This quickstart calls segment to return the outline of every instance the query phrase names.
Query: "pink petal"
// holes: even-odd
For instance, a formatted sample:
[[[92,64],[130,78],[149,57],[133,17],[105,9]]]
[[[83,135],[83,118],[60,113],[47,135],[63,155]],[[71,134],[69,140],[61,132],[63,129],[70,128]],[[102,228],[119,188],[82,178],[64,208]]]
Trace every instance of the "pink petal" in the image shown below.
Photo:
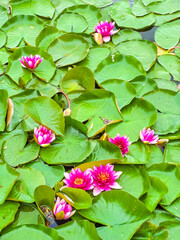
[[[110,36],[106,36],[104,37],[103,38],[104,43],[105,42],[109,42],[110,40]]]
[[[94,187],[93,191],[93,195],[96,196],[102,192],[103,191],[100,187],[96,186],[98,187]]]

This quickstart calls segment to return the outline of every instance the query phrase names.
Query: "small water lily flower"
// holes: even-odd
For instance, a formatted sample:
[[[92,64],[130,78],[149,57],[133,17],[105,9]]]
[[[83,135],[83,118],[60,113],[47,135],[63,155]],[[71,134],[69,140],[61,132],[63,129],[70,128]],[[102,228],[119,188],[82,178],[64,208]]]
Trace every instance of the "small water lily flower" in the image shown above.
[[[82,172],[80,168],[75,168],[77,169],[72,169],[70,173],[65,172],[64,175],[66,179],[64,180],[63,180],[66,185],[66,187],[77,188],[85,190],[89,190],[93,189],[93,178],[92,178],[90,170],[88,169],[83,172]]]
[[[103,191],[107,191],[111,190],[111,188],[117,189],[121,189],[122,187],[116,182],[114,181],[117,180],[119,178],[122,173],[121,171],[116,172],[112,169],[114,169],[114,165],[110,165],[109,162],[106,166],[101,165],[98,167],[94,166],[91,172],[93,179],[93,186],[94,184],[93,195],[95,196],[99,194]]]
[[[159,139],[158,135],[154,135],[154,130],[151,130],[149,127],[148,129],[144,128],[142,129],[144,130],[140,131],[140,137],[141,141],[145,143],[146,144],[155,144],[157,143]]]
[[[126,153],[130,152],[129,151],[128,146],[132,145],[131,144],[131,142],[129,142],[129,138],[125,135],[121,137],[118,133],[117,136],[113,139],[114,138],[109,138],[109,142],[113,143],[114,144],[120,149],[123,156],[124,157]]]
[[[28,57],[27,56],[23,57],[21,58],[23,59],[19,58],[19,59],[21,63],[22,67],[30,69],[32,71],[39,66],[39,65],[42,61],[44,59],[40,57],[42,56],[36,54],[34,57],[32,54]]]
[[[35,126],[34,131],[34,138],[35,140],[40,146],[45,147],[49,146],[51,142],[55,140],[55,134],[51,132],[53,131],[47,129],[46,127],[41,125],[39,128],[36,128]]]
[[[114,31],[113,29],[115,24],[115,22],[109,22],[109,24],[107,20],[104,22],[102,21],[98,23],[95,27],[95,30],[96,32],[101,34],[103,38],[104,43],[105,42],[109,42],[110,40],[110,36],[113,35],[118,32],[118,30]]]
[[[54,205],[53,209],[53,213],[58,220],[67,219],[71,217],[75,212],[75,211],[76,210],[72,211],[72,208],[70,204],[66,203],[66,202],[63,198],[61,201],[59,197],[58,196],[56,203]]]

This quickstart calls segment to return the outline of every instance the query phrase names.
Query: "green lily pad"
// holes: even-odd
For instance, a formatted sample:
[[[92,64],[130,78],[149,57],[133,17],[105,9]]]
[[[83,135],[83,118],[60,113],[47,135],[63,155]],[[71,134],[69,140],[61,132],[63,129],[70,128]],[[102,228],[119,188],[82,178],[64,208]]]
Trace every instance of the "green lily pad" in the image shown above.
[[[150,41],[146,40],[130,40],[132,41],[128,41],[120,43],[116,46],[117,50],[122,54],[134,56],[136,58],[141,62],[145,70],[148,71],[155,61],[156,60],[157,52],[157,48],[155,44]]]
[[[180,94],[178,91],[177,93],[169,90],[166,90],[158,89],[144,95],[143,98],[147,100],[153,104],[158,110],[164,113],[180,114]],[[168,98],[168,102],[167,100]]]
[[[0,206],[0,231],[12,222],[14,221],[15,215],[17,211],[20,204],[17,202],[6,201],[1,205]]]
[[[95,25],[102,20],[102,16],[98,8],[92,5],[85,5],[85,4],[83,5],[77,5],[70,7],[66,9],[66,12],[75,13],[76,13],[84,17],[86,20],[88,24],[88,27],[86,31],[85,32],[89,34],[89,33],[94,32]],[[88,3],[89,4],[89,0]]]
[[[57,38],[64,34],[63,32],[59,31],[56,27],[52,26],[48,26],[44,28],[39,34],[36,39],[36,46],[39,47],[44,48],[42,49],[47,50],[48,46]]]
[[[163,79],[170,80],[171,78],[171,77],[167,70],[161,65],[157,62],[156,62],[148,72],[147,74],[148,78],[155,79]]]
[[[113,0],[99,0],[101,1],[97,0],[82,0],[82,2],[89,4],[91,4],[99,8],[100,8],[104,7],[113,3]]]
[[[174,133],[179,130],[180,126],[180,115],[176,114],[166,113],[159,113],[158,111],[157,119],[156,123],[152,126],[156,133],[161,135],[165,135],[169,133]]]
[[[5,141],[2,147],[2,156],[5,162],[14,167],[19,165],[24,164],[33,160],[36,159],[39,153],[40,146],[34,142],[30,143],[26,145],[27,141],[27,134],[20,134],[18,135],[12,136],[12,137]],[[13,155],[12,153],[13,151]]]
[[[174,200],[180,196],[180,191],[178,187],[180,183],[180,170],[177,166],[170,164],[166,163],[162,163],[160,164],[156,164],[151,166],[148,170],[149,175],[153,177],[157,177],[166,185],[168,189],[168,193],[162,198],[161,203],[161,204],[166,205],[170,205]]]
[[[177,240],[179,239],[180,229],[180,222],[178,222],[174,221],[176,222],[169,221],[171,222],[166,221],[168,222],[164,222],[159,225],[167,228],[169,233],[169,238],[167,239]]]
[[[55,21],[55,26],[60,30],[62,30],[68,32],[73,32],[77,33],[79,32],[83,32],[88,28],[88,24],[85,18],[82,16],[76,13],[68,13],[65,11],[58,16]]]
[[[97,80],[98,84],[100,84],[104,81],[110,79],[119,79],[128,81],[140,75],[144,75],[146,74],[141,63],[134,57],[132,56],[128,56],[122,55],[119,53],[117,53],[104,59],[97,67],[97,68],[94,73],[95,79]],[[129,69],[129,71],[126,71],[126,69]]]
[[[9,7],[5,8],[6,7],[1,4],[0,7],[0,27],[2,27],[2,26],[8,19],[8,14],[9,16],[8,12],[8,8]]]
[[[169,212],[175,216],[179,218],[180,218],[180,198],[177,198],[176,200],[171,203],[171,205],[167,206],[169,205],[163,205],[162,207]]]
[[[155,81],[152,79],[148,78],[144,76],[140,76],[138,77],[137,77],[131,81],[131,83],[134,87],[137,93],[137,97],[141,97],[145,94],[152,91],[152,90],[157,89],[157,85]]]
[[[179,158],[180,150],[180,142],[178,141],[173,142],[168,144],[167,145],[165,148],[164,158],[164,162],[171,163],[179,164],[180,162]]]
[[[4,76],[0,76],[0,90],[2,89],[7,91],[8,92],[8,96],[10,97],[19,93],[23,92],[23,90],[13,81],[6,75],[2,75]]]
[[[132,239],[133,240],[138,240],[151,238],[152,239],[164,240],[168,240],[168,235],[169,237],[168,231],[164,226],[160,227],[158,227],[155,225],[149,222],[147,222],[143,224],[140,228],[135,234]]]
[[[77,221],[72,221],[68,223],[63,224],[55,228],[56,230],[59,234],[61,236],[65,239],[68,239],[79,240],[80,235],[82,239],[85,240],[100,240],[100,238],[97,233],[97,231],[93,223],[92,223],[87,220],[79,220]]]
[[[60,85],[64,91],[65,90],[68,93],[72,91],[81,90],[93,90],[95,87],[95,81],[94,76],[90,69],[86,67],[80,66],[78,66],[68,71],[60,83]]]
[[[178,81],[180,78],[180,71],[179,73],[180,65],[180,58],[176,56],[170,55],[163,55],[159,57],[158,58],[158,62],[175,78],[173,79]]]
[[[90,50],[87,56],[84,60],[77,64],[75,65],[79,66],[82,66],[87,67],[93,71],[97,68],[98,64],[110,54],[110,50],[106,47],[102,46],[100,47],[94,47],[90,48]]]
[[[33,0],[28,0],[18,1],[14,0],[16,1],[11,1],[12,13],[13,17],[15,15],[22,15],[20,14],[27,15],[36,15],[48,18],[52,18],[55,10],[53,5],[50,0],[37,0],[39,1]]]
[[[5,32],[1,30],[0,31],[0,48],[1,48],[5,45],[6,41],[6,37],[7,39]]]
[[[19,171],[20,175],[15,184],[12,190],[8,196],[8,200],[19,201],[23,202],[30,203],[34,202],[34,190],[40,185],[46,184],[45,183],[45,179],[41,172],[33,168],[28,167],[24,167],[22,168],[18,168],[18,173]]]
[[[155,18],[154,17],[151,13],[144,16],[139,17],[134,15],[132,12],[129,2],[125,0],[123,0],[112,5],[114,6],[110,7],[109,11],[108,11],[112,19],[114,19],[117,24],[119,27],[137,29],[142,29],[146,28],[150,26],[155,22]]]
[[[37,91],[33,90],[26,90],[21,93],[13,96],[11,98],[13,105],[13,115],[11,120],[8,126],[7,127],[7,131],[12,131],[22,120],[26,115],[24,111],[23,110],[23,105],[25,101],[31,98],[35,97],[39,95]]]
[[[92,203],[92,200],[89,194],[85,191],[81,189],[75,188],[65,187],[60,190],[60,193],[55,194],[61,197],[65,197],[66,202],[67,201],[75,208],[79,210],[80,209],[86,209],[90,207]],[[67,196],[67,200],[66,199]]]
[[[17,15],[8,20],[2,27],[2,29],[7,35],[7,42],[6,46],[9,48],[17,47],[23,38],[27,44],[28,42],[28,45],[35,45],[35,42],[36,38],[42,29],[43,29],[44,25],[37,17],[28,15]]]
[[[168,190],[167,186],[157,177],[150,177],[151,185],[150,189],[149,190],[145,195],[140,198],[142,199],[140,199],[151,212],[153,212],[157,205],[163,197],[167,194]]]
[[[58,232],[54,229],[41,225],[29,224],[30,225],[26,225],[18,226],[10,231],[2,235],[1,238],[3,240],[9,240],[7,239],[15,240],[19,239],[34,240],[40,239],[53,240],[62,240],[64,239],[58,236]]]
[[[139,32],[131,30],[132,29],[122,29],[124,30],[120,30],[117,34],[113,35],[112,40],[112,42],[116,45],[122,42],[133,40],[141,40],[142,38],[141,34]]]
[[[32,54],[34,56],[37,54],[41,56],[43,59],[39,66],[35,69],[33,71],[34,74],[42,80],[46,82],[47,80],[47,82],[51,79],[55,72],[56,68],[56,67],[51,56],[39,48],[31,47],[23,47],[25,48],[20,48],[15,51],[14,52],[9,58],[9,62],[8,67],[6,72],[8,76],[12,78],[15,83],[19,84],[19,79],[21,78],[25,81],[25,85],[32,78],[32,74],[31,71],[23,67],[22,66],[20,60],[19,62],[19,58],[27,56],[29,57]]]
[[[42,148],[40,152],[40,157],[41,155],[42,160],[49,164],[59,164],[66,163],[71,164],[77,162],[82,162],[85,158],[89,156],[93,149],[95,145],[96,144],[92,141],[88,140],[86,134],[82,129],[81,123],[78,122],[72,119],[66,117],[66,127],[65,132],[63,137],[58,137],[54,142],[54,144],[52,144],[46,148]]]
[[[123,108],[121,112],[123,116],[124,119],[125,120],[119,123],[115,123],[107,126],[106,130],[109,135],[114,138],[118,133],[123,136],[123,135],[127,135],[130,139],[130,141],[137,141],[139,137],[139,132],[145,127],[151,126],[157,119],[157,111],[151,103],[147,101],[140,99],[134,99],[131,104]]]
[[[4,163],[0,163],[1,178],[0,181],[0,204],[3,204],[9,193],[13,187],[19,175],[19,173],[15,170],[6,164]]]
[[[112,144],[109,142],[108,141],[96,140],[96,145],[94,149],[90,155],[84,162],[95,162],[101,160],[116,159],[118,160],[123,158],[120,150],[116,145]]]
[[[163,48],[168,49],[169,49],[177,45],[179,41],[180,37],[180,33],[179,35],[180,29],[180,20],[174,20],[176,21],[169,22],[164,24],[159,27],[155,33],[155,40],[158,45]]]
[[[81,95],[73,101],[71,109],[72,109],[72,111],[71,116],[77,120],[82,122],[87,120],[90,119],[90,120],[87,125],[89,129],[89,130],[88,134],[92,136],[93,135],[105,128],[107,124],[112,124],[110,123],[116,120],[117,121],[122,121],[122,118],[120,113],[116,105],[115,99],[113,94],[110,92],[103,90],[99,89],[95,89],[95,90],[90,91]]]
[[[162,1],[156,1],[149,4],[148,7],[149,10],[155,13],[162,14],[172,13],[178,11],[180,11],[179,2],[178,0],[166,0]]]
[[[133,196],[137,198],[139,198],[144,194],[148,192],[150,188],[150,182],[148,174],[141,166],[131,165],[121,164],[119,165],[115,165],[115,171],[122,171],[122,175],[116,180],[122,188],[123,190],[127,192]]]
[[[129,104],[136,96],[136,91],[132,84],[128,82],[121,80],[115,79],[109,80],[107,80],[101,83],[101,86],[106,90],[113,92],[117,101],[118,106],[120,109]]]
[[[1,111],[0,120],[0,131],[3,131],[5,127],[6,123],[6,116],[8,104],[8,92],[5,90],[0,90],[0,113]]]
[[[49,214],[49,211],[41,211],[43,210],[42,206],[48,207],[46,208],[51,211],[52,211],[54,203],[55,195],[55,191],[53,189],[46,185],[40,185],[39,187],[38,185],[34,191],[34,199],[37,206],[39,210],[44,216],[48,221],[53,222],[54,222],[54,218],[53,214]]]
[[[140,17],[148,14],[149,13],[151,12],[149,11],[148,7],[144,6],[144,5],[141,0],[135,0],[132,7],[132,12],[135,16],[139,16]]]
[[[24,111],[33,119],[40,124],[41,124],[47,127],[55,132],[56,134],[61,135],[64,133],[64,119],[61,107],[53,100],[50,98],[43,96],[39,96],[41,97],[38,97],[30,99],[24,103]],[[48,110],[48,114],[47,116],[47,112]]]
[[[106,225],[111,226],[119,225],[123,225],[127,223],[131,223],[141,221],[145,221],[152,216],[151,215],[150,213],[140,201],[126,192],[121,190],[113,190],[111,191],[103,192],[98,196],[94,198],[93,203],[89,209],[79,211],[80,214],[90,220],[93,221]],[[118,213],[120,212],[121,214]]]
[[[20,226],[26,224],[38,224],[45,225],[45,221],[43,216],[42,215],[38,210],[33,204],[21,203],[21,204],[16,214],[15,219],[12,224],[11,224],[3,230],[3,234],[16,227],[16,226]]]
[[[57,62],[56,64],[61,67],[73,64],[82,60],[86,57],[89,51],[89,45],[87,41],[82,37],[75,34],[65,34],[53,41],[48,48],[48,53],[51,54],[55,62],[56,60]]]
[[[64,176],[64,171],[65,173],[64,167],[62,165],[56,166],[48,166],[48,165],[43,163],[43,161],[40,160],[30,163],[27,165],[26,166],[37,169],[38,170],[44,175],[46,182],[47,185],[51,187],[55,187],[54,186],[57,182],[61,181]]]

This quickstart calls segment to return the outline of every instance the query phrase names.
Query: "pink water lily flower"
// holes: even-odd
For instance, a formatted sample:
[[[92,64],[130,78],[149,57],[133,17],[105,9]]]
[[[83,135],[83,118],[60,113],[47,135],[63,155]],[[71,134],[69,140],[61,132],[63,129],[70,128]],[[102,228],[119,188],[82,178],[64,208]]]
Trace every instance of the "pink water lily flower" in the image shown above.
[[[144,128],[142,129],[144,130],[140,131],[140,137],[141,141],[147,144],[155,144],[157,143],[159,139],[158,135],[154,135],[154,130],[151,130],[149,127],[148,129]]]
[[[46,127],[41,125],[39,128],[36,128],[35,126],[34,131],[34,136],[35,140],[39,145],[43,147],[47,147],[51,142],[55,140],[55,134],[51,132],[53,131],[47,129]]]
[[[113,29],[115,24],[115,22],[109,22],[109,24],[107,20],[104,22],[102,21],[98,23],[95,27],[95,30],[96,32],[101,34],[103,38],[104,43],[105,42],[109,42],[110,40],[110,36],[113,35],[118,32],[118,30],[114,31]]]
[[[70,218],[75,212],[75,211],[76,210],[72,211],[72,208],[70,204],[67,204],[65,200],[63,198],[61,201],[59,197],[58,197],[56,202],[53,208],[53,212],[56,218],[57,219],[59,220],[66,219]]]
[[[75,168],[77,169],[72,169],[70,173],[65,172],[64,175],[66,179],[64,180],[63,180],[67,187],[75,188],[79,188],[85,190],[89,190],[93,189],[93,179],[91,175],[91,173],[88,169],[83,172],[82,172],[80,168]]]
[[[34,57],[32,54],[28,57],[27,56],[23,57],[21,58],[23,59],[19,58],[19,59],[21,63],[22,67],[30,69],[32,71],[39,66],[39,65],[42,61],[44,59],[40,57],[42,56],[36,54]]]
[[[118,133],[117,136],[113,139],[114,138],[109,138],[109,142],[113,143],[114,144],[120,149],[123,156],[124,157],[126,153],[130,152],[129,151],[128,146],[132,145],[131,144],[131,142],[129,142],[129,138],[127,136],[123,136],[121,137]]]
[[[119,178],[122,173],[121,171],[116,172],[112,169],[114,169],[114,165],[110,165],[109,162],[106,166],[101,165],[98,167],[94,166],[91,172],[93,179],[93,186],[94,184],[93,195],[95,196],[99,194],[103,191],[107,191],[111,190],[111,188],[117,189],[121,189],[122,187],[116,182],[114,181],[117,180]]]

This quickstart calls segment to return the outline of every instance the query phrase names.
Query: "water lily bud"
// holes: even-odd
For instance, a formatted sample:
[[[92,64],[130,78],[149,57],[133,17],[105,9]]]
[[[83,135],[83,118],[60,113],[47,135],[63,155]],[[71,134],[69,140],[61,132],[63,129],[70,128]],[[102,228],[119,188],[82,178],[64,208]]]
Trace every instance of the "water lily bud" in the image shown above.
[[[109,135],[106,133],[105,133],[101,136],[100,140],[107,141],[109,141]]]
[[[44,59],[40,57],[42,56],[36,54],[34,57],[32,54],[28,57],[27,56],[23,57],[21,58],[23,59],[19,58],[19,59],[21,63],[22,67],[30,69],[32,71],[39,66],[39,65],[42,61]]]
[[[70,218],[75,212],[76,211],[72,211],[72,208],[70,204],[67,204],[65,200],[63,198],[61,201],[59,197],[58,197],[56,202],[53,208],[53,212],[56,218],[57,219],[59,220],[66,219]]]
[[[160,139],[157,141],[157,145],[162,146],[166,145],[169,141],[169,139]]]
[[[95,33],[94,36],[94,38],[98,45],[101,45],[103,43],[103,39],[101,34],[99,33]]]
[[[68,108],[64,110],[63,115],[66,116],[70,116],[71,112],[71,109]]]
[[[36,128],[35,126],[34,131],[34,138],[37,144],[38,143],[40,146],[45,147],[49,146],[50,143],[55,140],[55,134],[51,132],[53,131],[47,129],[46,127],[41,125],[39,128]]]
[[[149,127],[148,129],[144,128],[142,129],[144,130],[140,131],[140,137],[141,141],[145,143],[146,144],[157,144],[157,143],[159,139],[158,135],[154,135],[154,130],[151,130]]]

